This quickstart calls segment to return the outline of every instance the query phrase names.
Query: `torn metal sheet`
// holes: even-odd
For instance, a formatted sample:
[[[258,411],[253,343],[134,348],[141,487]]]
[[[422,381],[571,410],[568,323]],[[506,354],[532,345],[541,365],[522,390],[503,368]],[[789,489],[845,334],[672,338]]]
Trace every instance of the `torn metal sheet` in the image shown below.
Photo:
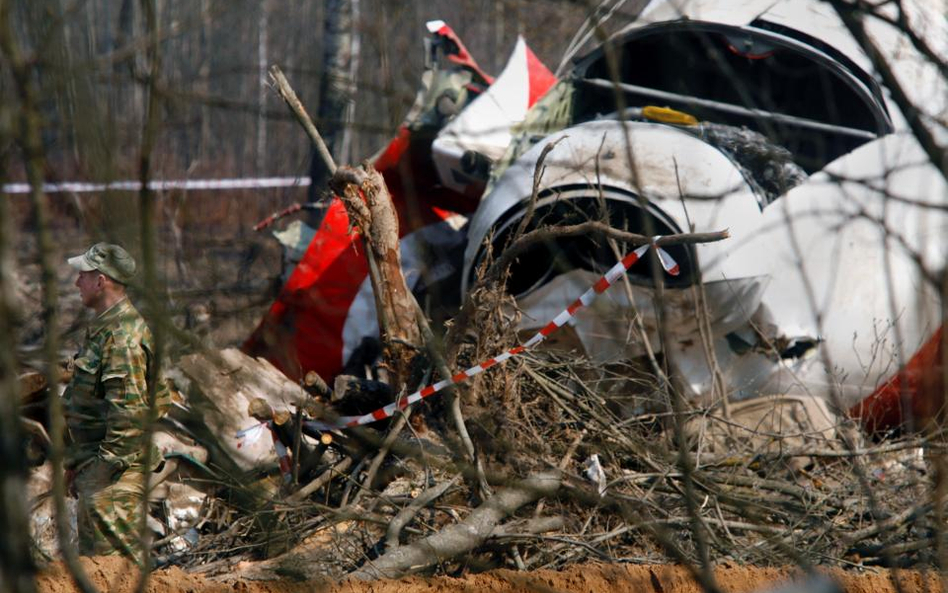
[[[714,0],[652,2],[641,18],[615,35],[609,43],[620,64],[617,81],[602,47],[580,57],[552,104],[541,101],[495,171],[490,189],[472,218],[463,281],[470,288],[489,236],[495,252],[505,249],[531,198],[533,177],[542,149],[560,140],[547,157],[531,229],[597,218],[642,234],[730,229],[729,241],[675,253],[686,269],[677,282],[666,282],[662,306],[666,315],[668,360],[699,402],[715,403],[715,374],[733,399],[773,394],[815,395],[867,419],[872,427],[895,426],[911,416],[928,417],[942,405],[942,315],[936,282],[948,259],[945,182],[919,147],[889,95],[872,77],[870,61],[829,5],[816,1],[722,3]],[[616,257],[602,237],[554,240],[524,255],[513,266],[508,288],[524,311],[522,324],[526,329],[567,300],[574,286]],[[629,272],[631,298],[618,291],[574,319],[574,329],[588,356],[598,360],[640,353],[642,342],[628,321],[637,313],[653,347],[659,348],[651,271],[644,262]],[[927,122],[941,138],[948,94],[941,74],[890,27],[874,22],[869,30],[895,66],[907,93],[933,118]],[[915,4],[907,9],[931,46],[945,55],[948,44],[944,14]],[[693,322],[695,303],[688,295],[699,271],[711,305],[710,350]],[[714,323],[716,310],[740,311],[729,324]]]
[[[432,151],[432,142],[446,125],[474,104],[488,105],[492,99],[477,101],[495,81],[481,70],[450,27],[439,20],[428,23],[430,35],[427,43],[430,68],[424,77],[424,86],[399,133],[372,163],[382,173],[396,208],[403,251],[419,253],[420,257],[408,259],[407,273],[418,279],[416,287],[425,287],[438,278],[450,278],[460,267],[460,252],[453,258],[453,245],[464,245],[459,216],[474,211],[485,181],[471,185],[443,184]],[[291,378],[298,379],[310,370],[329,380],[342,371],[349,355],[367,338],[378,336],[377,320],[369,314],[374,307],[362,245],[357,233],[350,233],[349,220],[341,202],[334,199],[302,259],[282,289],[281,293],[244,347],[247,352],[264,356]],[[469,125],[509,128],[526,108],[552,83],[550,72],[533,57],[526,45],[518,45],[509,74],[502,83],[507,91],[526,97],[526,105],[513,108],[514,121],[506,111],[483,113],[484,117],[501,119],[473,122]]]
[[[419,274],[460,283],[462,297],[474,286],[476,269],[489,257],[509,247],[521,227],[527,231],[594,220],[647,236],[729,229],[731,239],[701,247],[669,246],[667,252],[680,268],[678,276],[656,274],[650,257],[629,268],[626,287],[619,287],[569,321],[586,354],[598,360],[641,354],[646,338],[665,358],[698,402],[715,403],[721,385],[735,399],[797,394],[824,398],[834,408],[863,416],[873,428],[929,417],[943,402],[943,315],[935,282],[948,263],[948,189],[885,88],[878,83],[867,55],[829,5],[815,0],[768,1],[658,0],[608,42],[584,55],[572,55],[572,70],[556,82],[530,58],[529,48],[519,42],[505,72],[495,81],[486,76],[443,22],[430,23],[429,57],[433,67],[400,135],[377,160],[399,209],[403,248],[410,252],[433,241],[458,212],[471,218],[465,235],[447,235],[445,250],[423,254]],[[312,369],[330,380],[376,330],[361,248],[351,235],[342,205],[334,204],[276,303],[247,344],[294,378]],[[512,266],[507,288],[523,311],[521,330],[535,330],[624,255],[601,236],[592,234],[547,242],[523,254]],[[920,106],[934,138],[947,141],[948,88],[938,69],[919,55],[909,40],[876,18],[867,29],[894,66],[908,96]],[[933,51],[948,56],[948,31],[943,10],[907,2],[907,13]],[[531,220],[525,220],[541,153],[550,147]],[[697,329],[696,300],[704,292],[709,319],[707,336]],[[656,305],[655,277],[663,277],[662,305]],[[666,341],[658,341],[660,309],[664,309]],[[461,262],[446,255],[465,245]],[[645,338],[630,321],[636,314]]]
[[[863,412],[871,415],[879,426],[897,423],[909,412],[924,418],[939,408],[943,399],[941,334],[944,321],[938,286],[933,282],[944,271],[948,254],[948,183],[929,162],[914,137],[902,133],[889,135],[838,160],[764,213],[766,223],[752,241],[734,248],[755,253],[765,249],[775,268],[762,299],[779,328],[798,328],[820,339],[819,363],[796,376],[805,389],[834,399],[845,410],[870,397]],[[900,413],[900,385],[914,405]]]
[[[624,358],[634,358],[645,354],[643,341],[632,316],[639,317],[653,349],[661,349],[654,290],[640,285],[619,285],[603,294],[586,309],[578,311],[571,323],[586,353],[593,361],[604,362]],[[726,282],[712,282],[705,285],[705,293],[710,327],[714,334],[723,336],[746,326],[762,295],[765,283],[756,278]],[[556,276],[534,291],[518,299],[517,303],[522,313],[519,329],[526,331],[539,328],[598,279],[595,274],[586,270],[572,270]],[[668,342],[686,348],[699,348],[696,292],[688,288],[665,290],[663,303]]]
[[[461,193],[482,192],[490,173],[490,166],[504,155],[513,137],[514,127],[522,123],[529,109],[557,80],[536,57],[521,37],[517,41],[513,52],[504,70],[484,93],[476,98],[439,132],[432,145],[432,153],[441,181],[444,185]]]
[[[304,222],[296,219],[281,230],[275,230],[272,234],[283,247],[283,257],[284,283],[298,263],[303,259],[307,250],[315,235],[315,230]]]

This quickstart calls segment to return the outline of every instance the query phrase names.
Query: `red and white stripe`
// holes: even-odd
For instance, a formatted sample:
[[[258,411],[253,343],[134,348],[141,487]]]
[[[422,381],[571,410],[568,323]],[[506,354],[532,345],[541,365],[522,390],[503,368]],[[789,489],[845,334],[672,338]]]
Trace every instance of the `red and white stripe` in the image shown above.
[[[245,445],[249,446],[257,442],[267,429],[270,433],[278,460],[279,468],[284,481],[288,483],[292,478],[290,458],[290,454],[287,448],[279,439],[272,421],[264,421],[239,431],[235,435],[238,441],[237,448],[241,448]]]
[[[510,349],[495,357],[486,360],[470,368],[451,377],[427,386],[409,395],[370,413],[359,416],[341,417],[331,424],[320,421],[309,421],[308,425],[317,430],[327,430],[364,425],[389,418],[397,412],[452,385],[463,382],[487,369],[536,346],[572,319],[578,310],[591,304],[597,296],[607,290],[614,283],[633,265],[643,257],[650,247],[655,246],[660,261],[665,271],[671,275],[676,276],[681,272],[679,266],[667,252],[654,244],[660,237],[656,236],[651,243],[639,247],[627,255],[603,275],[597,282],[529,340],[523,344]]]
[[[280,441],[276,432],[272,427],[272,423],[268,423],[278,459],[279,468],[284,481],[284,482],[288,483],[292,480],[292,476],[289,451],[285,445]]]

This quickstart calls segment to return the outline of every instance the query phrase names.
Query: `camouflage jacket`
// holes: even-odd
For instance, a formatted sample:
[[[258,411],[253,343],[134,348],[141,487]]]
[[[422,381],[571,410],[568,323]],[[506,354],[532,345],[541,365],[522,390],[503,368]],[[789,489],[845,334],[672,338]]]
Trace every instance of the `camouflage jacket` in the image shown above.
[[[69,440],[65,467],[79,469],[96,457],[124,468],[141,465],[145,454],[144,431],[148,416],[148,382],[154,380],[154,348],[152,334],[139,313],[126,297],[95,318],[88,329],[84,342],[74,361],[74,374],[64,393],[64,401]],[[160,380],[154,384],[157,418],[167,411],[171,401],[168,386]],[[153,446],[151,459],[154,466],[161,462]]]

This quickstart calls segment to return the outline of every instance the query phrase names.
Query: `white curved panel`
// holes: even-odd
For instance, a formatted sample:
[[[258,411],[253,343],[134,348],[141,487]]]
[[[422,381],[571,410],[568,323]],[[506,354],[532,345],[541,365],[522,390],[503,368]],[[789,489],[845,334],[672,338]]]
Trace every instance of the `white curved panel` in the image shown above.
[[[698,253],[708,280],[757,276],[768,273],[769,268],[756,258],[731,259],[731,244],[744,239],[760,225],[761,214],[757,198],[734,163],[717,149],[685,131],[662,124],[605,120],[582,124],[547,137],[516,161],[502,176],[472,218],[469,243],[465,255],[465,267],[470,266],[490,228],[509,210],[531,195],[533,174],[538,159],[545,145],[559,141],[547,156],[540,190],[577,184],[595,187],[599,184],[628,191],[645,197],[673,219],[681,229],[689,229],[689,220],[697,231],[731,230],[732,240],[699,246]]]

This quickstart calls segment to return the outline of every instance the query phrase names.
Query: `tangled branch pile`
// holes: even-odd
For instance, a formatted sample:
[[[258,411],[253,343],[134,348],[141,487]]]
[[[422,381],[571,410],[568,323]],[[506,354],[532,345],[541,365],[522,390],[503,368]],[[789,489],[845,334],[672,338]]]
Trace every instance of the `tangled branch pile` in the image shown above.
[[[250,485],[229,483],[206,513],[199,545],[174,561],[202,573],[232,576],[240,560],[269,558],[239,571],[240,577],[397,576],[415,572],[455,574],[503,566],[523,569],[560,568],[590,560],[635,563],[676,562],[698,567],[704,558],[762,565],[938,565],[943,546],[944,504],[936,497],[946,449],[937,437],[888,438],[862,444],[847,425],[786,424],[793,414],[753,416],[754,424],[714,409],[673,410],[668,391],[637,361],[596,364],[561,349],[546,349],[483,374],[460,391],[467,426],[488,484],[483,484],[450,422],[444,400],[436,400],[382,425],[335,435],[330,444],[313,448],[309,470],[298,472],[299,484],[283,485],[277,474]],[[497,295],[482,295],[475,325],[480,331],[460,345],[459,361],[470,361],[515,340],[510,305]],[[767,410],[781,410],[770,399]]]

